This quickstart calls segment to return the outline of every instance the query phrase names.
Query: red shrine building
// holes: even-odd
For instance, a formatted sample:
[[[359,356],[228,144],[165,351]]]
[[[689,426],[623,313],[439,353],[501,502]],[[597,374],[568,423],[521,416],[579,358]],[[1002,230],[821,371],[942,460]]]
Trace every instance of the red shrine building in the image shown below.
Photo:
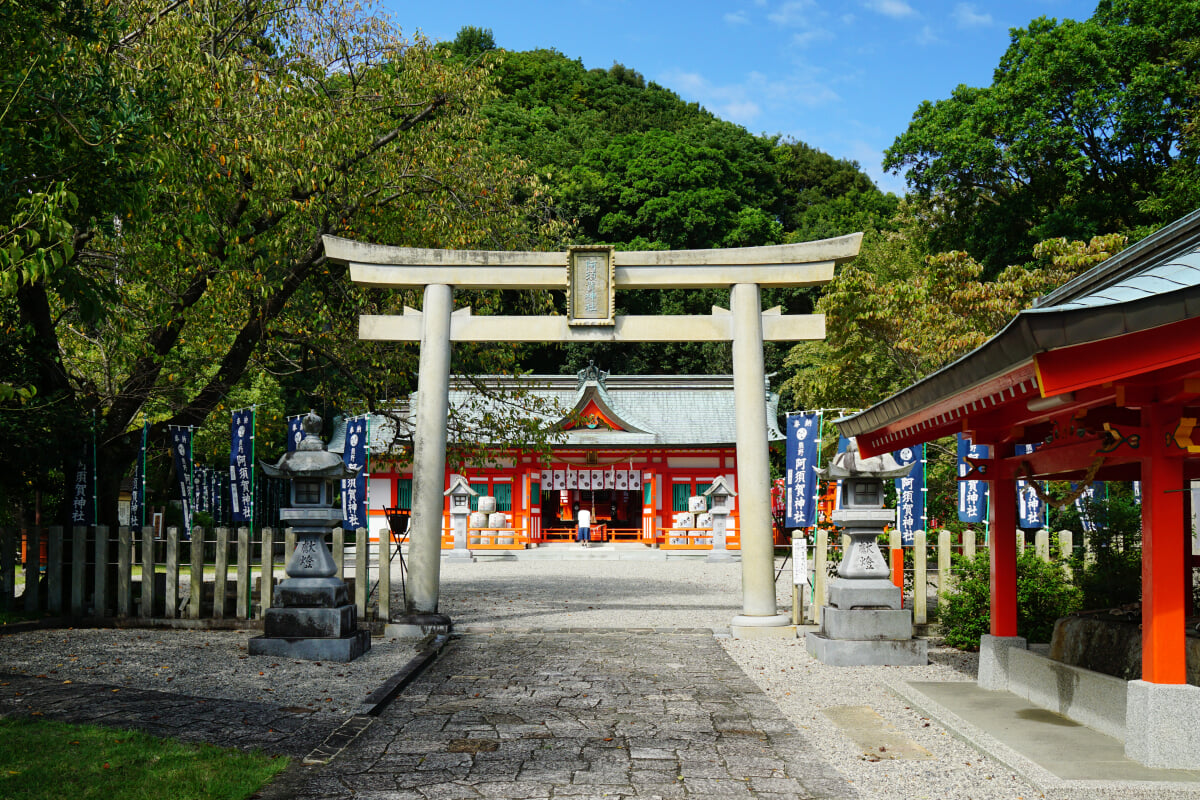
[[[559,432],[548,456],[521,450],[488,448],[484,466],[447,467],[446,485],[459,473],[479,496],[493,496],[506,525],[471,529],[471,549],[523,548],[558,541],[575,541],[576,508],[590,511],[593,541],[628,541],[668,549],[712,549],[712,526],[705,514],[689,508],[689,499],[703,495],[720,475],[738,492],[733,376],[613,376],[592,366],[575,375],[534,375],[517,378],[450,379],[452,423],[449,429],[450,448],[466,440],[474,421],[495,410],[500,401],[479,391],[479,383],[513,394],[541,427]],[[373,433],[368,496],[372,534],[386,528],[386,509],[411,507],[412,477],[409,461],[378,450],[374,443],[386,438]],[[777,426],[778,396],[763,387],[769,428],[762,433],[772,442],[785,438]],[[737,497],[729,498],[727,548],[740,548]],[[443,548],[452,547],[448,504],[443,523]],[[382,417],[373,419],[372,426],[389,424]],[[401,409],[401,419],[408,419],[408,409]]]
[[[991,460],[977,461],[970,477],[990,482],[991,631],[981,644],[979,683],[985,688],[1013,691],[1091,725],[1095,714],[1107,714],[1129,757],[1149,766],[1200,769],[1200,687],[1187,684],[1186,621],[1192,613],[1193,557],[1188,485],[1200,475],[1200,211],[1179,220],[1044,297],[977,350],[867,410],[838,422],[842,434],[857,437],[861,453],[870,456],[961,432],[991,449]],[[1082,481],[1098,479],[1142,481],[1142,679],[1119,684],[1121,692],[1086,688],[1104,685],[1075,667],[1040,667],[1017,634],[1016,524],[1018,479]],[[1016,445],[1039,442],[1038,450],[1017,456]],[[1055,678],[1036,688],[1038,671]],[[1099,701],[1109,708],[1087,707]]]

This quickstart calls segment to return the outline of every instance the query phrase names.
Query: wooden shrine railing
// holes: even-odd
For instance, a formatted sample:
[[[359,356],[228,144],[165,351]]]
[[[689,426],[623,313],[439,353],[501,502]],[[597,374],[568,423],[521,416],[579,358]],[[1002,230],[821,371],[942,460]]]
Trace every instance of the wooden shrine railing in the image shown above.
[[[148,527],[138,535],[125,526],[114,532],[105,526],[68,528],[53,526],[43,530],[0,529],[0,608],[36,615],[65,616],[73,618],[130,618],[145,621],[201,620],[256,620],[272,605],[272,588],[286,576],[284,567],[296,547],[291,529],[263,528],[253,537],[249,528],[194,529],[191,540],[181,537],[179,528],[169,527],[160,539]],[[387,563],[394,548],[372,544],[364,527],[349,533],[336,527],[332,533],[331,551],[340,577],[351,584],[360,619],[386,618],[390,611],[390,569],[379,569],[379,562]]]

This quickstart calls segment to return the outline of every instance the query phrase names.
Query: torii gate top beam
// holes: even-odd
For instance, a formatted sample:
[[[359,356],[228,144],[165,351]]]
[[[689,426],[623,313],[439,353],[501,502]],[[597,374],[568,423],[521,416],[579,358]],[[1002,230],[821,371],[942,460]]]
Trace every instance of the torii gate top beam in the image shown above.
[[[757,247],[676,251],[618,251],[614,253],[614,289],[726,288],[739,283],[751,283],[766,287],[792,287],[824,284],[832,280],[835,266],[853,259],[860,250],[862,233],[811,242]],[[464,289],[568,289],[568,252],[519,252],[427,249],[370,244],[332,236],[323,237],[328,259],[350,265],[352,281],[375,288],[400,288],[442,284]]]

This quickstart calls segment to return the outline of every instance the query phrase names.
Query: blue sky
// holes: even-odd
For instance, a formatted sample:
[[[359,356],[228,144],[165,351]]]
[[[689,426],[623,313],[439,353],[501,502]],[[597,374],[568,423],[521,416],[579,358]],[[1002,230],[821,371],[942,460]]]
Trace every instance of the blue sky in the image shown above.
[[[459,0],[381,0],[407,37],[418,31],[434,41],[451,40],[465,24],[492,29],[498,47],[513,50],[553,48],[591,68],[607,68],[617,61],[753,133],[778,134],[803,141],[836,157],[854,159],[883,189],[903,193],[903,177],[882,173],[882,152],[904,131],[920,101],[946,98],[957,84],[987,85],[1009,41],[1009,30],[1040,16],[1085,20],[1095,10],[1095,0],[972,0],[744,0],[676,2],[613,0],[560,0],[555,3]]]

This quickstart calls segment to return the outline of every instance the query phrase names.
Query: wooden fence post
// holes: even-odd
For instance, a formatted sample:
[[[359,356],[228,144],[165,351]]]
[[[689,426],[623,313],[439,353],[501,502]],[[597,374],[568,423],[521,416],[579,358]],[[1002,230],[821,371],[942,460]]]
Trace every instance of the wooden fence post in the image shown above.
[[[153,615],[156,602],[155,544],[154,531],[152,527],[146,526],[141,530],[142,547],[141,560],[142,568],[139,616],[144,619],[150,619]]]
[[[87,553],[87,528],[82,526],[74,526],[72,530],[72,539],[71,544],[72,554],[70,602],[70,612],[73,618],[83,617],[85,601]]]
[[[25,535],[26,548],[24,569],[25,573],[24,607],[27,612],[35,612],[39,610],[40,604],[40,597],[39,586],[41,575],[41,530],[35,527],[26,530]]]
[[[15,548],[16,542],[13,529],[0,529],[0,607],[7,611],[13,609],[15,605]]]
[[[237,588],[236,615],[238,619],[245,620],[250,618],[250,598],[252,594],[250,563],[251,548],[252,546],[249,527],[238,527],[237,532]]]
[[[1073,576],[1070,564],[1070,559],[1073,555],[1073,532],[1065,529],[1058,532],[1060,553],[1063,559],[1063,565],[1066,576],[1069,581]]]
[[[333,528],[332,536],[333,540],[332,557],[337,568],[336,577],[343,580],[345,575],[344,562],[345,543],[344,529],[340,527]]]
[[[193,619],[201,619],[204,581],[204,529],[197,526],[192,529],[190,541],[189,610],[189,617]]]
[[[944,603],[943,594],[950,589],[952,581],[952,535],[950,531],[944,529],[938,532],[938,552],[937,559],[938,581],[938,600],[939,608]]]
[[[927,611],[927,554],[926,545],[927,535],[924,530],[916,530],[913,535],[913,554],[914,558],[913,577],[913,597],[912,606],[914,618],[914,624],[926,624],[928,620]]]
[[[274,529],[265,526],[262,530],[262,549],[260,579],[260,615],[272,606],[273,598],[274,572]]]
[[[108,584],[107,586],[109,550],[109,526],[96,526],[95,531],[94,555],[95,559],[94,572],[94,617],[107,617]]]
[[[173,619],[177,616],[179,593],[179,530],[176,526],[167,527],[165,561],[166,571],[164,605],[164,616],[169,619]]]
[[[819,527],[815,538],[814,563],[814,592],[813,601],[811,605],[812,621],[816,623],[820,622],[820,615],[819,608],[825,604],[826,595],[828,548],[828,530]]]
[[[63,565],[63,528],[59,526],[50,526],[49,533],[46,571],[47,575],[47,611],[53,615],[60,615],[63,610],[63,583],[62,579]]]
[[[366,528],[358,528],[355,532],[355,600],[359,620],[366,620],[370,581],[369,577],[369,562],[370,544],[369,535]]]
[[[116,615],[125,618],[132,616],[132,569],[133,547],[132,533],[129,526],[119,526],[118,532]]]
[[[1050,563],[1049,531],[1044,528],[1042,528],[1035,532],[1035,555],[1046,563]]]
[[[1016,549],[1018,558],[1024,555],[1026,548],[1026,538],[1024,529],[1018,527],[1015,532],[1016,540]]]
[[[391,576],[390,557],[390,528],[380,529],[377,550],[378,574],[378,598],[379,618],[385,621],[390,621],[390,580]]]
[[[229,530],[225,527],[218,527],[215,531],[215,570],[213,588],[214,603],[212,615],[212,619],[225,619],[225,599],[228,582],[228,554]]]
[[[282,563],[285,570],[292,558],[294,552],[296,541],[296,537],[293,528],[289,527],[284,530],[284,539],[283,558]]]
[[[974,560],[976,553],[976,535],[973,529],[966,529],[962,535],[962,554],[966,560]]]

